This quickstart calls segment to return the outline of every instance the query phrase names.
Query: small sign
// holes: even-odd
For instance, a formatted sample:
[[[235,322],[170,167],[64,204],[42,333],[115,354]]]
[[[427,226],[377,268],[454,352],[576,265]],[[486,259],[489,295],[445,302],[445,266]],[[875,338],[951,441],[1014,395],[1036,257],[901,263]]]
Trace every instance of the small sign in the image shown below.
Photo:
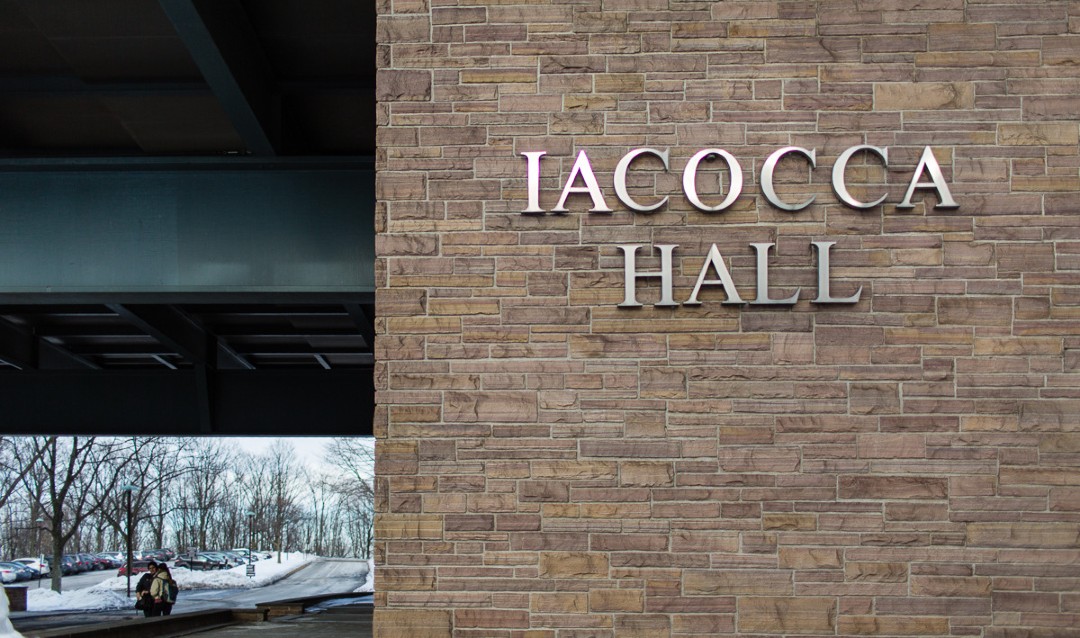
[[[246,576],[252,579],[255,575],[255,566],[253,563],[249,563],[246,567]]]

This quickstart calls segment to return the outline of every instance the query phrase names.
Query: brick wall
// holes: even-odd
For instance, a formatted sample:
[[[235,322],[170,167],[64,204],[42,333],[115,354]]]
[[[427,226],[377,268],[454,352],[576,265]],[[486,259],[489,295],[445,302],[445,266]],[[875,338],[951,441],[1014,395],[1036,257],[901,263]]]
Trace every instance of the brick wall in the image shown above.
[[[378,100],[377,635],[532,638],[713,636],[727,634],[1080,636],[1080,217],[1080,194],[1080,3],[935,0],[913,3],[861,0],[808,2],[637,0],[380,0]],[[707,287],[700,306],[657,308],[659,281],[638,282],[639,309],[618,308],[624,293],[622,244],[640,244],[638,270],[659,269],[658,244],[675,244],[675,300],[686,300],[712,243],[717,245],[744,300],[755,296],[754,242],[776,244],[769,266],[774,299],[804,291],[794,307],[726,306],[722,290]],[[680,173],[690,156],[705,146],[724,148],[740,160],[746,180],[744,195],[723,213],[698,212],[682,195]],[[588,152],[611,213],[589,213],[590,197],[574,194],[567,214],[522,215],[527,198],[525,151],[543,150],[541,205],[552,208],[579,150]],[[670,173],[653,157],[635,162],[628,186],[641,203],[671,197],[660,212],[634,214],[615,198],[611,174],[623,153],[642,146],[671,150]],[[925,146],[933,148],[959,209],[939,209],[934,191],[918,190],[913,210],[897,208]],[[841,205],[830,187],[830,169],[840,152],[859,143],[888,148],[889,165],[860,153],[847,171],[853,196],[888,201],[864,212]],[[788,202],[818,199],[802,212],[782,212],[764,201],[759,186],[762,162],[787,144],[817,150],[817,169],[794,157],[780,163],[776,191]],[[817,281],[811,241],[832,241],[832,292],[846,296],[863,287],[858,304],[811,304]],[[716,167],[702,170],[703,199],[718,202]]]

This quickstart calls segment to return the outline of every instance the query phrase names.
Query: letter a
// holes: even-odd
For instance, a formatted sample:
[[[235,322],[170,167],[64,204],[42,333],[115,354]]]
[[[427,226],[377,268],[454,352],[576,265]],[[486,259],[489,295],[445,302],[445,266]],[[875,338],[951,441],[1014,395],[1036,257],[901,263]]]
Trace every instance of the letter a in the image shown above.
[[[914,208],[911,199],[916,189],[935,189],[938,195],[939,203],[933,208],[954,209],[960,207],[953,199],[940,167],[930,147],[926,146],[902,202],[897,205],[897,209],[907,209]],[[929,171],[932,182],[918,182],[924,171]]]
[[[716,244],[712,244],[709,252],[690,297],[683,305],[702,305],[698,298],[700,290],[703,285],[718,285],[722,286],[727,297],[723,304],[740,304],[744,303],[739,295],[721,254]],[[719,279],[711,280],[706,279],[710,266],[716,270]]]
[[[589,194],[594,205],[590,212],[613,212],[606,204],[586,152],[582,149],[578,155],[574,165],[566,182],[560,198],[552,212],[568,212],[565,203],[569,195],[575,193]],[[579,187],[574,186],[579,175],[586,185]]]

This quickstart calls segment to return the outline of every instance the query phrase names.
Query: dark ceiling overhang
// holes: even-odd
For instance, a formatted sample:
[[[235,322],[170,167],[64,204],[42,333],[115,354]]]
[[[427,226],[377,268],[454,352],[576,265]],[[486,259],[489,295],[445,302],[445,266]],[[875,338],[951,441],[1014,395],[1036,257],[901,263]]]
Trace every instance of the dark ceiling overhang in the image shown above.
[[[0,154],[11,156],[118,155],[146,156],[232,154],[266,156],[374,155],[375,5],[365,0],[0,0]]]
[[[374,401],[373,197],[371,163],[375,150],[375,4],[360,0],[0,0],[0,207],[5,235],[0,240],[0,434],[370,435]]]
[[[370,435],[373,401],[374,298],[366,294],[272,295],[0,295],[0,422],[3,432],[13,434],[147,434],[176,435],[300,435],[345,436]]]

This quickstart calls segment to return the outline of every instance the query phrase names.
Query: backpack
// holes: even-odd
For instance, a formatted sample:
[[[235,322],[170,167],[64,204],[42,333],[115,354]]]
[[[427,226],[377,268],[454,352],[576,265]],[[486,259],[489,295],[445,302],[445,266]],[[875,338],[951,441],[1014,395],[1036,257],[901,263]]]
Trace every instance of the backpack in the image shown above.
[[[170,603],[175,603],[179,592],[179,588],[175,581],[170,579],[168,582],[168,598]]]

